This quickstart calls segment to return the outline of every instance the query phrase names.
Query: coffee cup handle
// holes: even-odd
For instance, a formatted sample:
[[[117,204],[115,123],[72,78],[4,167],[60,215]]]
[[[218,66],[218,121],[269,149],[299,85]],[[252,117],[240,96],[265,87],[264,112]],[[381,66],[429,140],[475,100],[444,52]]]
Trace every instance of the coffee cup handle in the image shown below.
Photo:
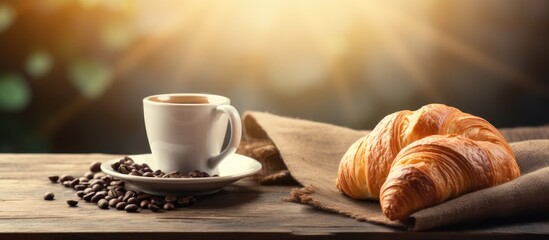
[[[231,135],[227,146],[220,154],[209,159],[208,164],[210,168],[214,168],[227,156],[236,152],[237,148],[239,145],[241,140],[242,130],[241,118],[238,112],[233,106],[229,105],[221,105],[216,107],[216,113],[227,114],[231,131]]]

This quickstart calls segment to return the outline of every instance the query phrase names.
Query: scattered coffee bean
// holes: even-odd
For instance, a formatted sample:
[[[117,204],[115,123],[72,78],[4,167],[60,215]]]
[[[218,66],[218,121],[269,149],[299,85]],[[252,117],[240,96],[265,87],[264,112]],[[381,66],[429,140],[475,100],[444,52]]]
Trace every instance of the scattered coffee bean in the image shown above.
[[[90,178],[89,180],[88,178],[84,176],[79,178],[78,178],[80,182],[81,183],[85,183],[89,182]]]
[[[76,194],[76,196],[80,197],[78,198],[83,198],[85,194],[84,191],[77,191]]]
[[[153,212],[157,212],[162,209],[169,210],[173,210],[176,206],[178,208],[192,205],[197,200],[193,197],[178,197],[172,194],[164,196],[157,196],[131,190],[126,190],[124,181],[100,172],[94,172],[101,163],[97,162],[90,165],[90,171],[85,173],[82,177],[76,178],[70,175],[61,175],[61,177],[54,175],[47,177],[52,182],[61,182],[63,186],[70,187],[76,190],[75,195],[87,202],[92,202],[97,203],[98,208],[107,209],[111,207],[129,212],[137,212],[141,209],[149,209]],[[122,168],[127,170],[127,174],[138,176],[163,178],[210,177],[208,173],[196,170],[186,175],[184,175],[177,171],[165,173],[160,170],[152,171],[147,164],[140,164],[136,163],[129,157],[124,157],[110,166],[116,170]],[[49,200],[54,200],[54,194],[49,192],[44,195],[44,199]],[[66,203],[70,206],[77,206],[78,200],[69,199]]]
[[[92,186],[92,190],[95,191],[99,191],[103,190],[104,187],[100,184],[95,184]]]
[[[91,202],[97,203],[100,200],[105,198],[105,195],[101,193],[97,193],[91,198]]]
[[[107,209],[109,208],[109,204],[107,200],[103,199],[100,199],[97,203],[98,207],[102,209]]]
[[[72,207],[76,207],[78,203],[78,200],[73,200],[71,199],[66,201],[69,206]]]
[[[101,170],[100,166],[101,166],[102,163],[100,162],[94,162],[90,164],[90,171],[95,173],[96,172],[100,172]]]
[[[143,192],[139,192],[137,195],[137,197],[139,200],[150,199],[151,197],[152,196],[148,194]]]
[[[191,197],[181,197],[177,198],[177,200],[175,204],[178,207],[184,207],[192,205],[196,200],[194,197],[190,196]]]
[[[70,185],[73,189],[76,185],[79,185],[80,181],[79,179],[75,179],[71,181],[70,180]]]
[[[86,172],[84,175],[84,177],[90,180],[94,178],[95,174],[96,173],[89,171],[91,172]]]
[[[92,197],[94,197],[95,193],[96,192],[91,192],[87,194],[85,194],[82,198],[87,202],[91,202]]]
[[[158,205],[154,204],[150,203],[152,204],[149,204],[148,209],[149,209],[153,212],[158,212],[160,209]]]
[[[119,199],[112,199],[110,200],[109,201],[109,206],[112,207],[116,207],[116,206],[120,201],[117,200]]]
[[[139,202],[139,201],[136,197],[132,197],[128,199],[127,202],[129,204],[138,204]]]
[[[174,203],[168,203],[170,202],[166,203],[165,203],[163,207],[163,209],[168,210],[173,210],[175,208],[173,204]]]
[[[177,196],[173,195],[170,194],[170,195],[165,196],[165,202],[170,203],[172,203],[176,201],[177,200]]]
[[[104,177],[105,176],[107,175],[101,172],[99,172],[94,175],[94,179],[100,179]]]
[[[45,201],[46,200],[53,200],[54,198],[54,194],[51,192],[46,192],[43,197]]]
[[[137,212],[138,208],[139,209],[138,205],[134,204],[129,204],[125,206],[124,210],[127,212]]]
[[[51,175],[47,177],[49,178],[48,179],[53,183],[57,183],[58,179],[59,181],[59,176],[57,175]]]
[[[118,202],[116,205],[116,209],[119,210],[124,210],[127,205],[127,203],[125,202]]]
[[[142,200],[144,201],[140,201],[142,202],[139,204],[141,208],[145,209],[149,209],[148,208],[150,204],[150,201],[146,200]]]
[[[69,175],[61,175],[60,179],[59,180],[60,182],[71,181],[75,179],[73,176]]]

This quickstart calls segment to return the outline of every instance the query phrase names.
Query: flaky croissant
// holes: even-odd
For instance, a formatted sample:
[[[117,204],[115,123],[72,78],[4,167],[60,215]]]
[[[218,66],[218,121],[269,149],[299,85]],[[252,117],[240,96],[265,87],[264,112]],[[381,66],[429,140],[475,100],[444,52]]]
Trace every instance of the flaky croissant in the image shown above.
[[[435,205],[463,194],[503,183],[519,177],[520,173],[515,157],[509,145],[497,129],[484,119],[462,112],[455,108],[440,104],[429,104],[416,111],[400,111],[387,116],[368,134],[353,144],[344,155],[340,162],[336,184],[338,189],[354,199],[379,199],[383,213],[391,220],[401,220],[418,210]]]

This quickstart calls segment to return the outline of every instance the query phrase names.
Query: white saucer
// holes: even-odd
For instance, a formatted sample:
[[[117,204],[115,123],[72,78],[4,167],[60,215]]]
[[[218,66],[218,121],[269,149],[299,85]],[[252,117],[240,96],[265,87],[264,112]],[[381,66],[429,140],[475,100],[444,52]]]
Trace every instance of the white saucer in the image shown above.
[[[223,187],[250,175],[257,173],[262,167],[259,162],[251,158],[238,154],[231,154],[218,165],[219,173],[219,177],[193,178],[158,178],[146,177],[122,174],[112,169],[111,164],[122,159],[120,158],[114,159],[103,162],[100,169],[106,174],[116,177],[126,182],[127,188],[140,190],[147,193],[155,195],[177,194],[178,195],[204,195],[218,192]],[[138,164],[146,163],[153,168],[154,164],[151,154],[142,154],[140,155],[135,155],[129,156]]]

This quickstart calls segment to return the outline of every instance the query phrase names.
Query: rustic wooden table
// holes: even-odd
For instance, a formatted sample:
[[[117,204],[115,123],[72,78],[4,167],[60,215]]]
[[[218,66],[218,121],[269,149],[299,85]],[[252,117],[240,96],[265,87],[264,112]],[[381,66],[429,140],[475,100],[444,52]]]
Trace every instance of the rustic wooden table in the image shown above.
[[[163,239],[168,238],[203,239],[207,238],[224,239],[342,239],[346,238],[409,239],[549,239],[549,219],[522,219],[506,220],[488,224],[478,224],[440,229],[424,232],[411,232],[363,222],[359,222],[349,218],[316,210],[308,206],[283,201],[293,186],[261,186],[248,179],[244,179],[226,187],[219,193],[198,198],[197,203],[190,207],[156,213],[146,210],[132,214],[112,209],[106,210],[99,209],[96,205],[81,201],[75,209],[67,206],[65,199],[76,198],[74,190],[49,182],[46,176],[54,174],[70,174],[81,177],[91,162],[108,160],[119,156],[96,154],[0,154],[0,239]],[[48,191],[55,192],[55,201],[43,201],[43,194]]]

